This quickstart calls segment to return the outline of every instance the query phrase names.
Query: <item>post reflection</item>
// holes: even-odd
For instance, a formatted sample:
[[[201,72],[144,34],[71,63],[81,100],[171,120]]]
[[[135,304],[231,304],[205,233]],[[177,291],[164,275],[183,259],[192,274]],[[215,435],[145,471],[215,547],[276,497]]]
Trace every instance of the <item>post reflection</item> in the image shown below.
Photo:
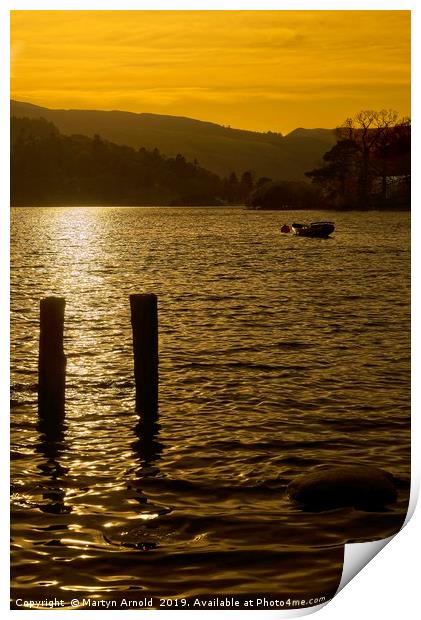
[[[162,426],[155,420],[145,420],[143,417],[134,428],[136,439],[131,445],[133,451],[137,462],[136,475],[137,480],[140,481],[146,477],[154,477],[159,473],[159,469],[157,465],[163,450],[163,445],[159,440],[159,433]]]
[[[63,488],[68,469],[61,464],[61,460],[65,447],[65,432],[67,428],[64,422],[58,420],[53,423],[51,421],[39,420],[37,426],[39,438],[34,450],[44,456],[44,461],[37,467],[47,479],[42,496],[46,503],[41,504],[39,507],[41,511],[54,514],[63,514],[70,513],[72,508],[65,503],[65,492]]]

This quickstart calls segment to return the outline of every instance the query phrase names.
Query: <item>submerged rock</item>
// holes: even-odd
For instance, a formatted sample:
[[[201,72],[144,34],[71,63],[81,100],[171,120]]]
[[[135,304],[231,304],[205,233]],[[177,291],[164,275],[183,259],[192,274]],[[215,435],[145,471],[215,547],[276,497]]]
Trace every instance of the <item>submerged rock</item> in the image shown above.
[[[291,499],[308,509],[321,510],[333,508],[351,506],[356,508],[372,510],[377,508],[381,508],[396,501],[397,493],[393,475],[377,467],[361,465],[327,466],[321,465],[298,477],[289,484],[287,492]]]

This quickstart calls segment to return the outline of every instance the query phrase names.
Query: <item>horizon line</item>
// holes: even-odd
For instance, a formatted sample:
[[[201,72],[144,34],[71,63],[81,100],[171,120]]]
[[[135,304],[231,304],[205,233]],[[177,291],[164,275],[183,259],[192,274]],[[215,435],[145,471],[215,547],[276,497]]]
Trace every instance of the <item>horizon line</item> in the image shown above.
[[[43,105],[35,104],[29,101],[24,101],[10,97],[10,102],[33,106],[33,107],[52,111],[62,111],[66,112],[77,111],[86,111],[110,113],[115,112],[137,115],[146,115],[162,117],[185,119],[207,124],[213,125],[234,131],[240,131],[261,134],[266,134],[271,133],[282,137],[286,137],[292,133],[298,130],[314,131],[319,130],[334,131],[335,127],[307,127],[299,126],[286,133],[273,130],[266,130],[266,131],[236,127],[219,123],[215,121],[206,120],[177,114],[162,114],[151,112],[136,112],[129,110],[125,110],[113,108],[111,109],[87,108],[68,108],[64,107],[60,108],[53,108]]]

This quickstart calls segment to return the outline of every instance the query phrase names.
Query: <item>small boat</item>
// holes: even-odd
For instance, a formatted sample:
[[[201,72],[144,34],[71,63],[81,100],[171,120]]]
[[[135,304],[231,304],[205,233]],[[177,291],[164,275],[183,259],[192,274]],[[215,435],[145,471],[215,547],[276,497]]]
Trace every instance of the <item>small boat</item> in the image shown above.
[[[293,223],[291,227],[294,234],[300,236],[326,238],[335,230],[335,226],[333,222],[314,222],[308,225],[306,224]]]

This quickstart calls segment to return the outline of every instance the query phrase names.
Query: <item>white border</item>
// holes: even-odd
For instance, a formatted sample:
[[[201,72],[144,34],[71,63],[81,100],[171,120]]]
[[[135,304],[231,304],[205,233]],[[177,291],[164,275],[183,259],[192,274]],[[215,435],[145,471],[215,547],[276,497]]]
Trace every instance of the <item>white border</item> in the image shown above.
[[[420,20],[416,0],[400,2],[392,0],[317,1],[276,2],[261,0],[258,4],[255,0],[213,1],[171,1],[137,2],[133,0],[74,0],[70,1],[36,0],[4,1],[0,8],[0,123],[2,139],[0,143],[1,204],[0,211],[0,299],[0,340],[1,344],[0,363],[1,436],[6,443],[2,449],[3,471],[8,469],[8,422],[6,414],[9,409],[9,246],[9,153],[7,137],[9,130],[9,10],[139,10],[143,9],[166,10],[172,9],[191,10],[212,10],[217,9],[248,10],[411,10],[413,26],[412,46],[413,52],[413,65],[418,69],[412,72],[413,82],[413,110],[420,110],[418,92]],[[320,612],[321,618],[330,619],[354,620],[356,613],[368,617],[395,618],[398,614],[402,618],[415,618],[419,609],[418,590],[418,572],[414,568],[419,564],[417,553],[420,548],[420,509],[397,537],[391,539],[386,553],[382,553],[363,569],[363,575],[359,576]],[[418,390],[413,379],[413,429],[412,433],[413,459],[411,506],[412,511],[419,490],[420,471],[418,410]],[[9,547],[7,537],[3,536],[1,549],[3,554],[1,566],[1,609],[9,615],[9,582],[8,567]],[[419,184],[417,175],[413,175],[413,231],[419,230],[420,217]],[[413,335],[413,370],[414,376],[420,366],[418,362],[418,346],[421,341],[419,323],[414,320]],[[418,162],[419,134],[417,116],[412,120],[414,161]],[[289,616],[288,612],[248,612],[247,617],[279,614],[281,618]],[[8,506],[8,481],[2,475],[3,506]],[[414,305],[420,299],[418,279],[414,279],[412,287]],[[8,512],[4,507],[2,515],[2,532],[8,533]],[[413,270],[414,274],[419,263],[419,254],[414,243],[413,254]],[[319,608],[309,610],[295,610],[292,615],[308,615]],[[218,611],[210,614],[228,616],[238,612]],[[184,612],[169,612],[153,611],[154,614],[184,614]],[[200,612],[187,612],[189,618],[198,617]],[[62,612],[52,611],[48,617],[60,616]],[[358,545],[352,545],[354,553]]]
[[[356,0],[352,2],[348,0],[285,0],[281,1],[269,0],[262,0],[258,2],[254,0],[216,0],[212,1],[198,0],[157,0],[153,2],[132,0],[60,0],[8,0],[6,10],[126,10],[259,10],[391,10],[413,10],[416,5],[415,0],[405,0],[400,2],[396,0]]]

